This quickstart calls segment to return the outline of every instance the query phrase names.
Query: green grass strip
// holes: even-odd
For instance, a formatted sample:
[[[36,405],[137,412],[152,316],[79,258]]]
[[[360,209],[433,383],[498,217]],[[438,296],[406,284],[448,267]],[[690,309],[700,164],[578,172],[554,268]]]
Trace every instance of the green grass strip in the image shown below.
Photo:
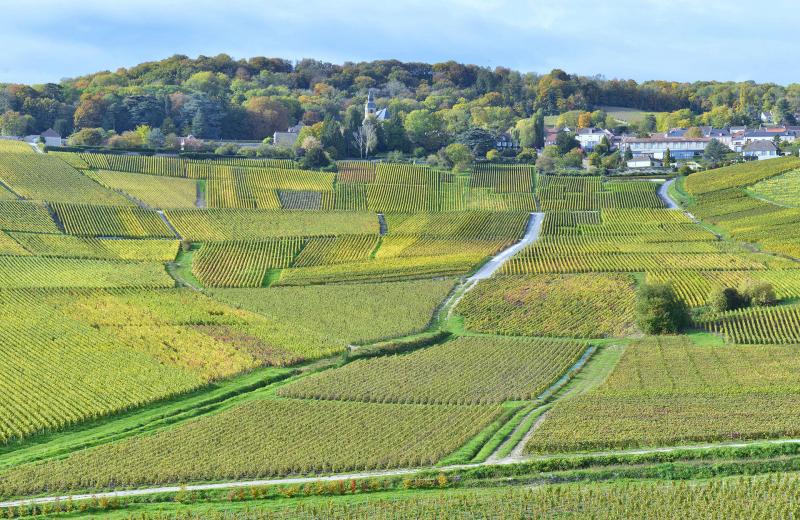
[[[442,466],[458,464],[464,464],[470,462],[487,442],[495,435],[497,431],[517,413],[522,406],[517,402],[509,402],[503,404],[504,411],[491,423],[472,439],[455,452],[441,460],[436,466]]]
[[[495,433],[484,445],[474,458],[470,461],[474,463],[483,462],[502,444],[515,432],[515,430],[526,417],[529,414],[539,406],[537,403],[531,403],[521,409],[508,421],[500,428]],[[508,451],[509,453],[513,449],[513,445]]]

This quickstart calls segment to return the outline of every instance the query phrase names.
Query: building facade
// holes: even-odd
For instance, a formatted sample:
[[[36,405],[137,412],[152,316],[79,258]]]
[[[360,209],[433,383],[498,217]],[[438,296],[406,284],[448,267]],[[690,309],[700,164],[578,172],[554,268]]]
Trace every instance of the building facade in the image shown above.
[[[651,137],[647,138],[627,138],[623,139],[622,144],[623,148],[630,149],[634,156],[641,155],[649,155],[657,159],[663,159],[665,151],[669,148],[672,159],[688,159],[702,155],[711,138],[704,137],[700,138],[668,137]]]

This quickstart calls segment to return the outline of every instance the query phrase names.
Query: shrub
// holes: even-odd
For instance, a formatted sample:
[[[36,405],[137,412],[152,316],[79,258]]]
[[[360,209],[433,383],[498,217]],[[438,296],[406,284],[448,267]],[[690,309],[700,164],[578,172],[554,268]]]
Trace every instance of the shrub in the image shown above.
[[[99,146],[103,144],[107,136],[106,132],[101,128],[84,128],[71,135],[68,139],[68,144],[71,146]]]
[[[517,154],[516,159],[518,162],[528,164],[535,164],[538,157],[537,151],[532,148],[525,148]]]
[[[474,158],[470,149],[466,145],[459,143],[453,143],[444,148],[444,153],[447,159],[452,166],[454,170],[466,170],[473,161]]]
[[[312,146],[306,150],[305,154],[300,162],[302,168],[311,169],[321,168],[329,165],[331,161],[324,151],[320,146]]]
[[[398,150],[395,150],[388,152],[386,156],[386,160],[391,163],[400,162],[404,161],[405,158],[403,152]]]
[[[745,302],[743,296],[734,288],[721,288],[716,290],[715,290],[709,295],[708,304],[714,310],[720,312],[734,310],[744,306]]]
[[[220,146],[215,149],[214,153],[218,155],[229,156],[233,156],[238,154],[240,147],[233,143],[228,143]]]
[[[680,300],[670,284],[643,284],[639,289],[637,296],[637,304],[636,308],[637,324],[644,333],[651,334],[667,334],[679,332],[687,326],[689,322],[688,308],[684,302]]]
[[[748,280],[743,283],[739,291],[743,300],[746,305],[752,305],[761,306],[772,305],[777,302],[777,298],[775,290],[772,284],[762,281],[758,281]]]

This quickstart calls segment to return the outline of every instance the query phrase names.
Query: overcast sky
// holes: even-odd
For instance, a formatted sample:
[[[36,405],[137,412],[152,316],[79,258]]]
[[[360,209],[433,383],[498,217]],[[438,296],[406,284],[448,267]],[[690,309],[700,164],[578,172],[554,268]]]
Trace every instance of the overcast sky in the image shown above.
[[[337,62],[395,58],[406,61],[438,62],[451,59],[491,67],[502,65],[523,71],[546,72],[555,68],[586,75],[601,74],[608,78],[695,80],[752,80],[785,84],[798,82],[800,7],[797,0],[617,0],[595,2],[566,0],[376,0],[369,2],[354,0],[191,0],[37,0],[33,2],[2,0],[3,28],[0,32],[0,82],[41,83],[103,70],[111,70],[178,54],[193,56],[226,53],[238,59],[257,55],[295,59],[307,57]]]

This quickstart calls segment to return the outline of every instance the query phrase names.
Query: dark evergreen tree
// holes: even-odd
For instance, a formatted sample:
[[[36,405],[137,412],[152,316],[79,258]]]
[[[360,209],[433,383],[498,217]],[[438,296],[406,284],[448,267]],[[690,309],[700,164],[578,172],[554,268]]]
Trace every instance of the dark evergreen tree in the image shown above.
[[[537,110],[534,116],[534,148],[540,149],[544,147],[545,137],[545,126],[544,122],[545,118],[543,110]]]
[[[321,132],[321,140],[322,146],[326,149],[331,149],[335,150],[336,158],[342,158],[346,157],[347,151],[346,143],[342,134],[341,127],[338,122],[329,117],[324,120]]]
[[[485,157],[486,153],[495,147],[497,139],[493,133],[481,128],[473,127],[457,135],[455,141],[469,147],[475,157]]]
[[[393,114],[389,119],[383,122],[382,126],[385,139],[385,146],[388,151],[399,151],[405,153],[409,153],[412,148],[404,127],[401,117],[397,114]]]

